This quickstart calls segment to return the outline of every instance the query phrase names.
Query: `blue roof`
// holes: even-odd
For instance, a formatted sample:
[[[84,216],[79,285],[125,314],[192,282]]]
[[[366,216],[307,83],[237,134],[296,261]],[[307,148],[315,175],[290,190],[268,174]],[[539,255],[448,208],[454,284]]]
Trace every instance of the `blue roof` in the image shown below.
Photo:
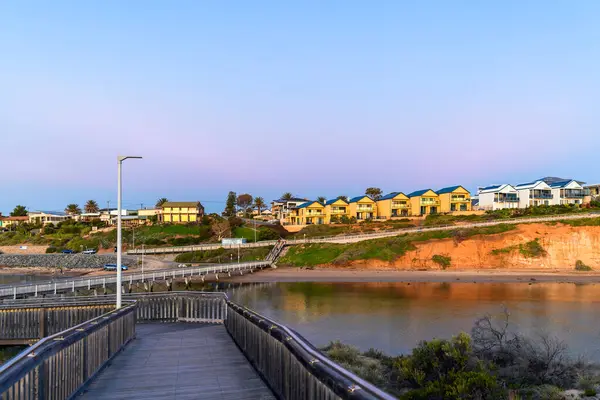
[[[484,187],[480,189],[481,191],[497,189],[503,186],[504,185],[492,185],[490,186]]]
[[[301,208],[305,208],[315,203],[317,203],[322,206],[324,205],[317,201],[308,201],[296,207],[299,209]]]
[[[422,196],[422,195],[431,190],[432,189],[423,189],[425,190],[421,190],[415,191],[407,195],[409,198],[412,197]]]
[[[33,212],[33,213],[37,212],[39,213],[55,215],[60,216],[67,216],[67,213],[60,211],[53,211],[38,210]]]
[[[330,205],[334,203],[339,200],[344,201],[342,202],[347,202],[343,199],[337,198],[333,199],[329,199],[331,200],[326,201],[325,205]]]
[[[540,181],[538,180],[530,182],[518,184],[517,186],[521,187],[522,186],[526,186],[535,184]]]
[[[366,197],[370,199],[370,197],[366,195],[361,195],[363,196],[358,196],[350,199],[349,202],[350,203],[358,202],[360,200]]]
[[[564,180],[560,181],[556,181],[548,185],[553,188],[558,188],[566,186],[570,183],[574,181],[575,180]]]
[[[444,188],[441,189],[436,192],[438,195],[441,194],[451,193],[457,189],[460,188],[462,188],[462,186],[458,185],[457,186],[453,186]]]
[[[402,192],[392,192],[380,198],[379,200],[385,200],[392,199]]]

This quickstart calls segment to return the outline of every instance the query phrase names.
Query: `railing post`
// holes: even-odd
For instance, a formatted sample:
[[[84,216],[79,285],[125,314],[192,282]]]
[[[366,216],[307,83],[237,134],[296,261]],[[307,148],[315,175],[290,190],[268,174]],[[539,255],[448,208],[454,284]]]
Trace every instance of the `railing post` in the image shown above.
[[[38,314],[39,322],[38,331],[38,335],[40,340],[46,337],[46,315],[45,308],[43,307],[39,310]]]

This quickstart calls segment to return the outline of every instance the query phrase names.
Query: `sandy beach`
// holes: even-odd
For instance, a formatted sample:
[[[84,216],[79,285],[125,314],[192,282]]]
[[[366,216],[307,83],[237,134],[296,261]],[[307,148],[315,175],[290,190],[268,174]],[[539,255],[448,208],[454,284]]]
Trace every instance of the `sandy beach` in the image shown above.
[[[556,271],[488,270],[421,271],[384,270],[334,269],[306,269],[287,267],[282,267],[275,269],[268,269],[252,274],[232,277],[227,281],[238,282],[457,282],[490,283],[519,283],[542,282],[577,283],[600,283],[600,273],[591,273],[564,271]]]

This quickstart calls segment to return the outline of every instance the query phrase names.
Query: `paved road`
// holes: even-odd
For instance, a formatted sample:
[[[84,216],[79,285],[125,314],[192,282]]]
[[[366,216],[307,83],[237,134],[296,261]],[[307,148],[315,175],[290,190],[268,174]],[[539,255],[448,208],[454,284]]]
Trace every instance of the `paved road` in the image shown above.
[[[271,400],[276,398],[231,339],[223,325],[172,323],[168,324],[150,323],[137,325],[137,338],[127,346],[91,384],[81,397],[85,399],[201,399],[240,400],[244,399]]]

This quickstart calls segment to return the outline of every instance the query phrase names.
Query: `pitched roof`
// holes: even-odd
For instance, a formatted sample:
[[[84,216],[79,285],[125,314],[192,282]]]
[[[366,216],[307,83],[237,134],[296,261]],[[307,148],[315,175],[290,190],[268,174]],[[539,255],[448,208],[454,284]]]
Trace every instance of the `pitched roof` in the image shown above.
[[[555,183],[567,181],[567,182],[574,181],[582,185],[586,183],[582,181],[578,181],[570,178],[568,179],[556,177],[545,177],[543,178],[538,179],[546,183],[551,186]]]
[[[502,184],[500,185],[492,185],[478,189],[481,191],[483,191],[497,189],[502,188],[500,187],[505,186]]]
[[[387,200],[392,199],[398,195],[399,194],[401,194],[401,192],[392,192],[386,195],[381,197],[379,200]]]
[[[305,198],[298,198],[294,197],[290,199],[281,199],[273,200],[273,202],[279,202],[283,203],[290,202],[298,202],[302,201],[304,202],[309,200]]]
[[[48,215],[63,216],[67,216],[67,213],[60,211],[50,211],[39,210],[31,212],[34,214],[37,213],[47,214]]]
[[[369,196],[365,195],[360,196],[354,197],[349,200],[349,203],[352,203],[357,202],[366,197],[372,200]]]
[[[336,199],[331,199],[326,201],[325,205],[330,205],[338,201],[341,201],[347,204],[349,203],[345,200],[340,198],[334,198]]]
[[[0,220],[7,221],[27,221],[29,217],[27,216],[0,216]]]
[[[555,188],[559,188],[564,187],[568,185],[572,182],[578,183],[577,181],[573,180],[563,180],[561,181],[555,181],[551,183],[548,183],[550,187]]]
[[[202,207],[201,203],[199,201],[179,202],[169,202],[162,203],[162,207]]]
[[[317,201],[308,201],[296,207],[298,209],[305,208],[314,204],[315,203],[319,204],[320,206],[324,206],[323,204]]]
[[[421,190],[415,191],[407,195],[409,198],[412,197],[422,196],[424,194],[429,191],[434,191],[430,189],[423,189],[425,190]]]
[[[443,188],[435,192],[439,195],[440,194],[453,193],[455,190],[459,188],[463,188],[464,190],[464,187],[457,185],[458,186],[454,186]]]

